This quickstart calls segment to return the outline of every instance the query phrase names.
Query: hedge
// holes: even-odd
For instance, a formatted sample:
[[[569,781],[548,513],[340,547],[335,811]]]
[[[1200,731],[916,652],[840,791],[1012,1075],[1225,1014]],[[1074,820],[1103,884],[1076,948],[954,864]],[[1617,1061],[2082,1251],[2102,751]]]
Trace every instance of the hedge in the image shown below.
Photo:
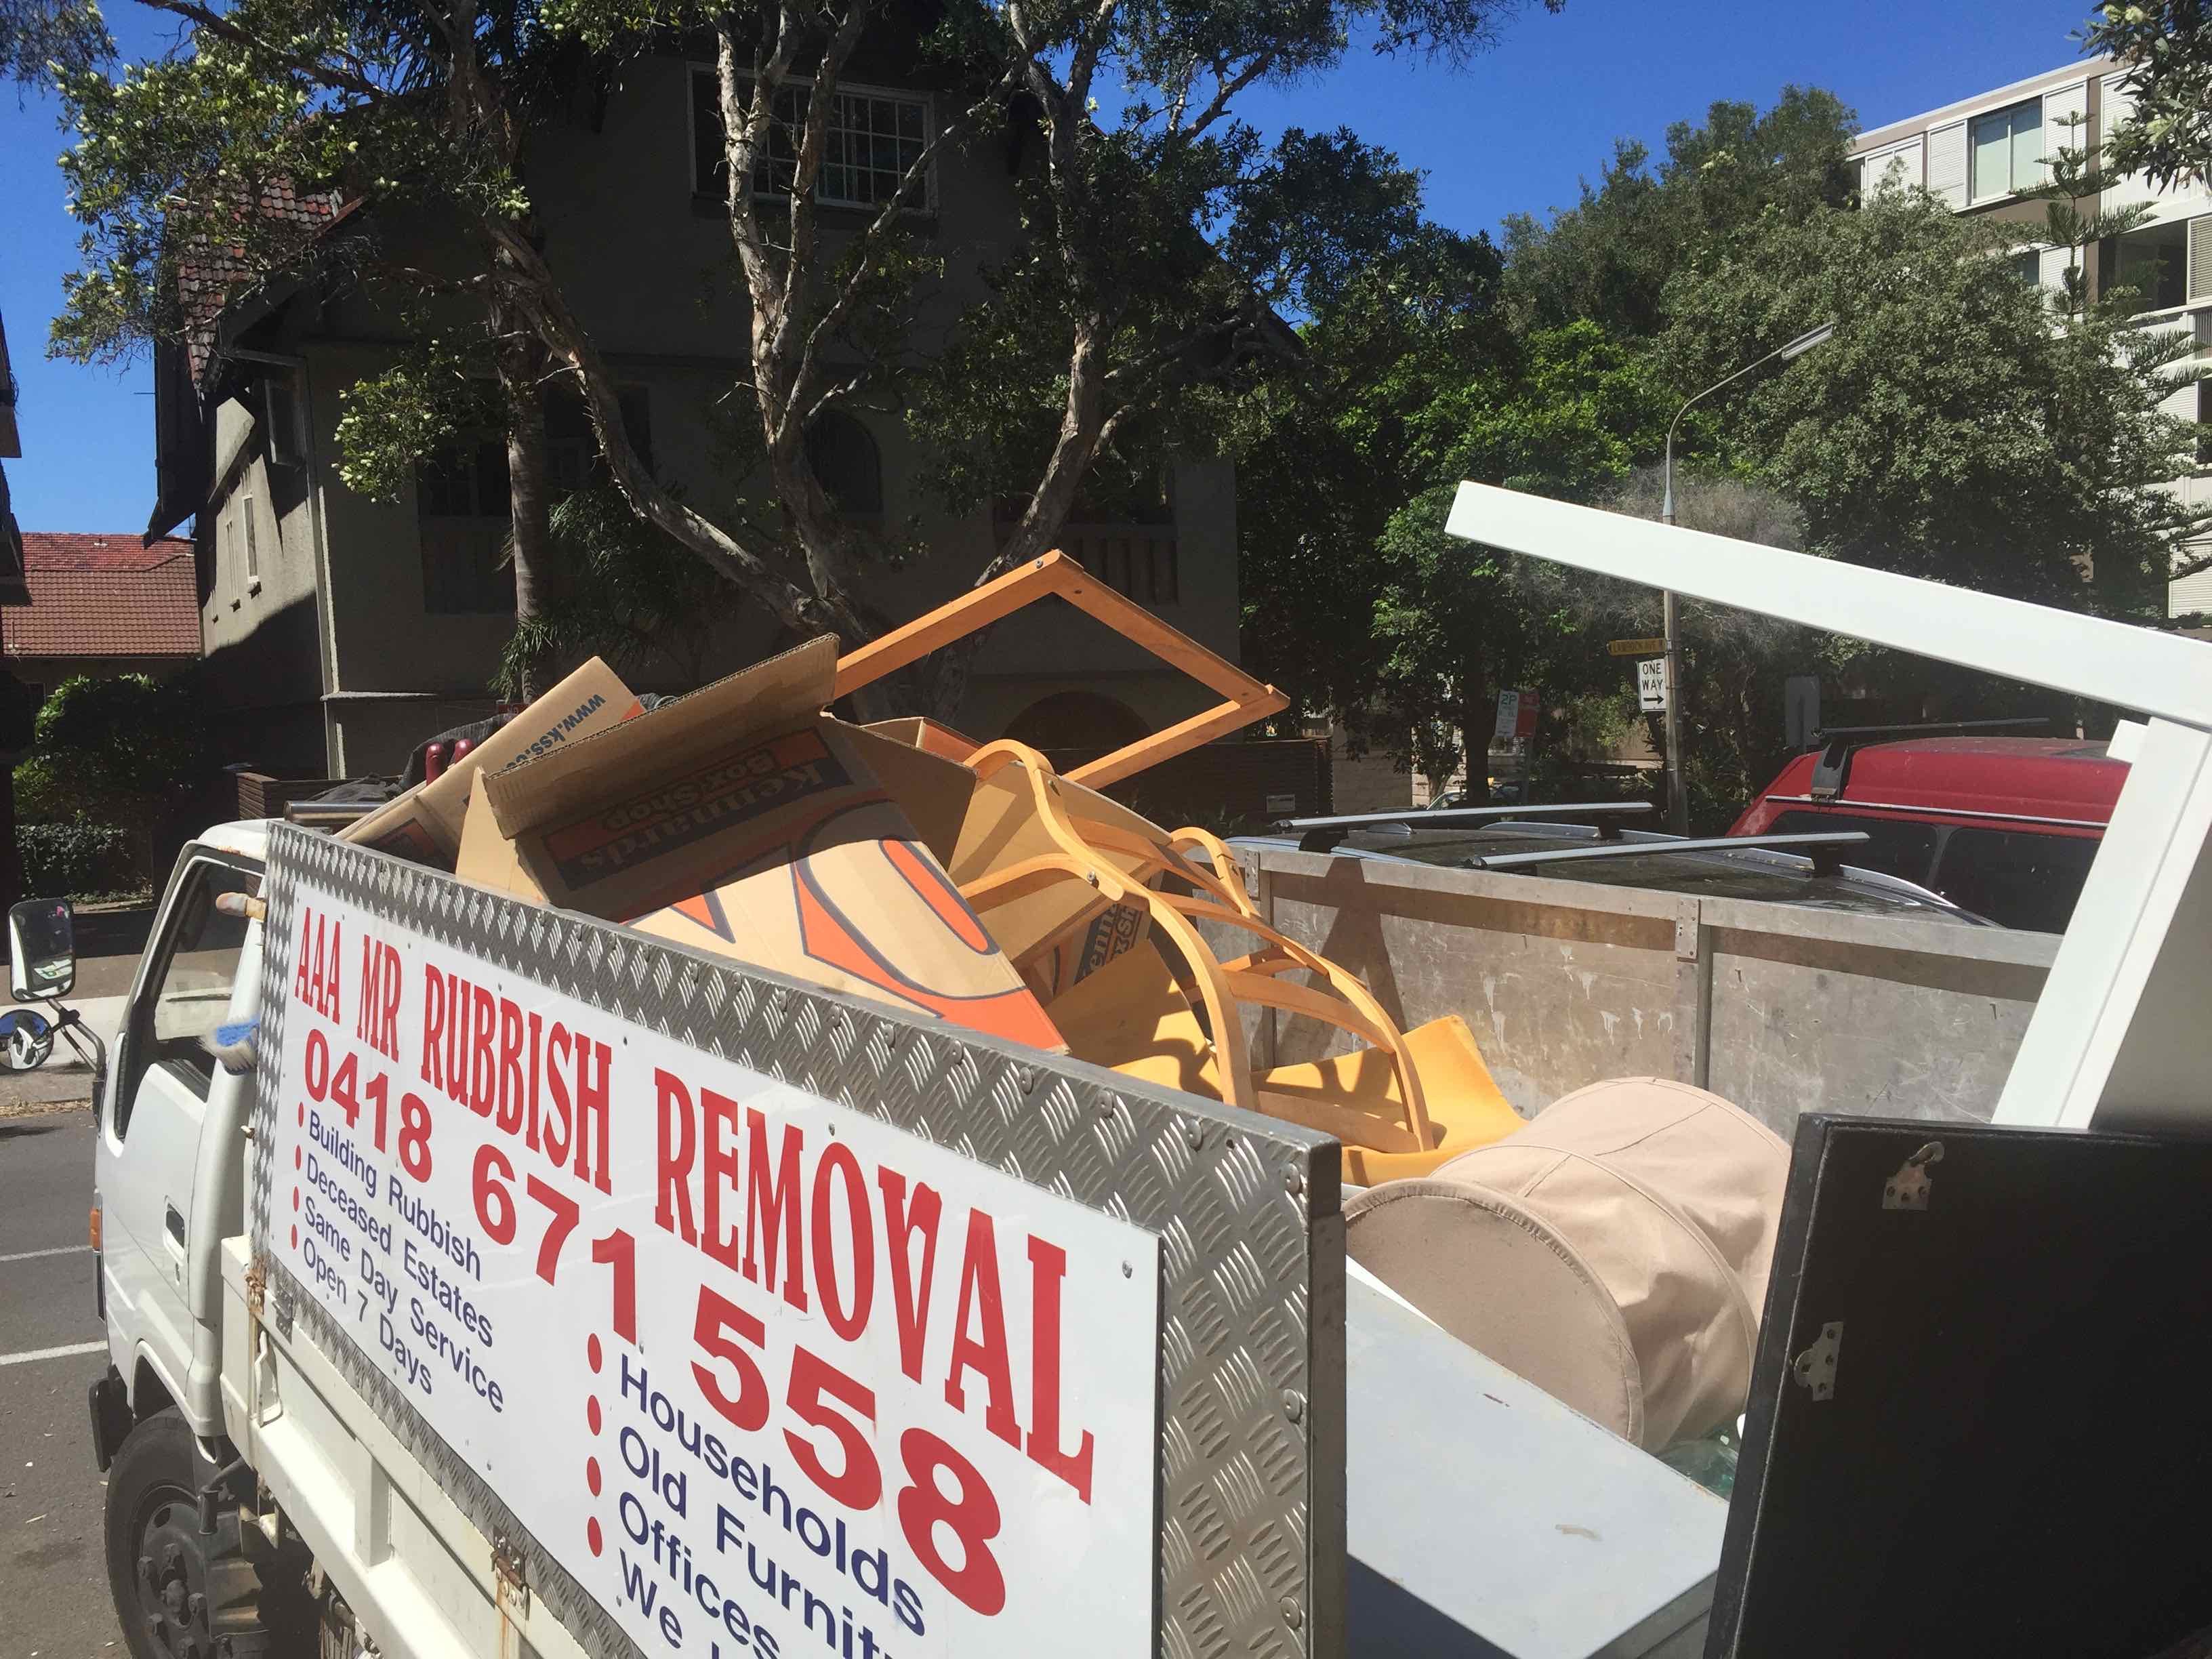
[[[19,823],[16,832],[27,895],[37,896],[76,896],[133,891],[146,884],[130,833],[119,826],[87,823]]]

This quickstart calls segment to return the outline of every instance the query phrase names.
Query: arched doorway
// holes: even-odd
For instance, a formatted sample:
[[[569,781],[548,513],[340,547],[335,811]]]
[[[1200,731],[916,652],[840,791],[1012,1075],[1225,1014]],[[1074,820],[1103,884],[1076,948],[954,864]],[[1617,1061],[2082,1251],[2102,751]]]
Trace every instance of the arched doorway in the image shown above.
[[[1107,753],[1148,735],[1151,726],[1131,708],[1117,699],[1094,691],[1072,690],[1048,695],[1030,706],[1008,725],[1005,736],[1044,751],[1078,751],[1092,755]]]

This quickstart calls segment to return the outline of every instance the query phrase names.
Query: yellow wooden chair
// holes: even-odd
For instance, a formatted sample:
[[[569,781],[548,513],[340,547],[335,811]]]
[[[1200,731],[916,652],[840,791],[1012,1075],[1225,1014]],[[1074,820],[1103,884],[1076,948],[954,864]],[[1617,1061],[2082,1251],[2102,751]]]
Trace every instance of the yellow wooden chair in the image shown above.
[[[1079,883],[1089,893],[1060,915],[1059,940],[1116,907],[1138,911],[1187,967],[1191,988],[1179,987],[1166,959],[1142,941],[1062,988],[1048,1010],[1079,1057],[1330,1133],[1347,1145],[1346,1178],[1363,1182],[1420,1172],[1520,1124],[1491,1079],[1464,1022],[1449,1017],[1403,1034],[1360,980],[1267,924],[1250,901],[1234,857],[1218,838],[1199,829],[1161,832],[1116,805],[1109,811],[1089,804],[1103,799],[1060,780],[1040,754],[1016,742],[987,744],[969,758],[981,785],[1012,781],[1030,810],[1023,830],[987,867],[955,870],[963,895],[985,921],[1036,895]],[[1246,1004],[1316,1019],[1345,1032],[1361,1045],[1354,1053],[1255,1074],[1242,1030]],[[1197,923],[1215,923],[1255,937],[1257,948],[1224,962],[1207,944]]]

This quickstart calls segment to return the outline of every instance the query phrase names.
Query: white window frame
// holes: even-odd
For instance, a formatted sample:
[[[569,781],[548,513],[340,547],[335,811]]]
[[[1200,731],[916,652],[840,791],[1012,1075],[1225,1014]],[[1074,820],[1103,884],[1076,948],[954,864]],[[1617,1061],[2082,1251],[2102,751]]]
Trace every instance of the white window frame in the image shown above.
[[[686,61],[687,121],[692,194],[696,197],[709,193],[709,182],[700,175],[696,133],[700,117],[699,102],[700,76],[706,75],[710,83],[718,84],[718,66],[704,61]],[[926,150],[936,139],[935,99],[931,93],[840,80],[836,94],[878,98],[921,106],[922,118],[922,140]],[[925,167],[920,200],[900,210],[904,215],[933,216],[938,209],[938,158],[933,154]],[[882,204],[851,201],[825,195],[817,185],[815,204],[842,210],[873,214],[881,210]],[[756,200],[787,201],[787,191],[756,189]],[[814,82],[810,76],[786,76],[784,87],[812,88]]]
[[[2041,181],[2040,170],[2050,154],[2043,94],[1977,112],[1966,117],[1967,162],[1966,205],[1978,207],[2011,199]],[[2037,115],[2039,140],[2043,147],[2039,160],[2039,176],[2024,186],[2016,179],[2009,179],[2005,189],[1985,192],[1979,189],[1975,170],[1976,129],[1983,123],[1996,117],[2009,117],[2032,108]],[[2012,155],[2009,143],[2008,147],[2008,173]]]
[[[262,588],[262,580],[258,568],[258,539],[255,526],[255,497],[249,494],[241,497],[240,507],[246,591],[249,594],[258,593]]]

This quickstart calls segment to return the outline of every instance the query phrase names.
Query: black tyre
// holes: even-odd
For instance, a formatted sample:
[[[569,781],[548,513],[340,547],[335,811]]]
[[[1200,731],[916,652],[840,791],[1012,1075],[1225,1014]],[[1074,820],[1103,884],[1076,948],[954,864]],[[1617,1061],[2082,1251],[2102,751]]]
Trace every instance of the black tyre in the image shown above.
[[[274,1550],[256,1526],[243,1522],[234,1500],[218,1504],[213,1530],[202,1532],[197,1495],[217,1472],[200,1455],[192,1431],[173,1407],[139,1422],[125,1438],[109,1472],[106,1522],[106,1553],[112,1595],[131,1659],[311,1659],[317,1650],[315,1608],[301,1582],[310,1559],[295,1539]]]
[[[207,1565],[198,1529],[196,1495],[204,1475],[191,1428],[173,1407],[137,1424],[124,1441],[109,1473],[106,1511],[106,1555],[111,1586],[124,1637],[132,1659],[216,1659],[207,1628]]]

